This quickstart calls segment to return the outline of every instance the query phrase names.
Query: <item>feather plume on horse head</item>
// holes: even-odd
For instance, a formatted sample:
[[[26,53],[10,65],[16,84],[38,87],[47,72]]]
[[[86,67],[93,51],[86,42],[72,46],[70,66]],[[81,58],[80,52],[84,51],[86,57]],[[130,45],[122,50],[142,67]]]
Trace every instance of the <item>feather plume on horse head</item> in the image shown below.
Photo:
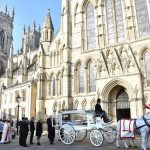
[[[144,108],[149,109],[150,109],[150,104],[144,104]]]

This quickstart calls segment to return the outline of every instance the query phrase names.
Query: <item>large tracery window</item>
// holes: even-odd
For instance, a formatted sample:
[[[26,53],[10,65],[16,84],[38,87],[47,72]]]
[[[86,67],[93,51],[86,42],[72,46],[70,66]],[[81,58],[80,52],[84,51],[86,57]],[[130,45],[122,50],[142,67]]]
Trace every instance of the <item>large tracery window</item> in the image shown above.
[[[95,20],[94,13],[94,9],[93,5],[89,2],[86,9],[86,21],[87,35],[87,47],[88,49],[92,49],[96,48],[96,41],[95,26]]]
[[[95,77],[95,67],[93,63],[90,63],[89,68],[89,92],[94,92],[96,90]]]
[[[79,93],[84,93],[84,65],[81,64],[79,67],[78,73],[79,71],[78,75],[79,73],[79,78],[78,76],[79,80],[78,78],[79,88]]]
[[[122,7],[121,0],[107,0],[106,3],[106,12],[107,26],[108,42],[110,44],[112,44],[116,42],[121,42],[125,40],[125,36],[124,27]]]
[[[145,64],[146,72],[147,86],[150,86],[150,51],[148,51],[147,53],[146,51],[145,58]]]
[[[146,37],[150,35],[150,25],[148,11],[147,4],[146,0],[135,0],[135,5],[136,9],[137,19],[138,27],[139,37]]]

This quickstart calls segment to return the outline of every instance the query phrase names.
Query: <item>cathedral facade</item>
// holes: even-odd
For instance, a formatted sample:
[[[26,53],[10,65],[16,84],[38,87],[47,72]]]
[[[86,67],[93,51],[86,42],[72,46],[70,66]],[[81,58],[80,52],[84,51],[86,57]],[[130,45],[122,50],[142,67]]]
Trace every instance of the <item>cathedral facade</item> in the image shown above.
[[[40,30],[36,31],[34,23],[32,29],[24,27],[23,36],[23,42],[21,51],[16,56],[12,55],[13,49],[11,47],[5,77],[1,78],[1,90],[0,94],[1,98],[1,117],[3,118],[11,116],[15,118],[17,117],[18,110],[16,106],[19,104],[19,118],[26,116],[30,118],[33,116],[40,117],[46,117],[52,114],[57,118],[58,112],[69,109],[94,109],[97,98],[101,98],[103,109],[116,120],[123,118],[135,118],[144,114],[146,110],[142,107],[144,103],[149,103],[150,97],[150,12],[150,0],[129,0],[125,1],[121,0],[62,0],[61,23],[59,31],[54,36],[54,29],[50,14],[48,13]]]

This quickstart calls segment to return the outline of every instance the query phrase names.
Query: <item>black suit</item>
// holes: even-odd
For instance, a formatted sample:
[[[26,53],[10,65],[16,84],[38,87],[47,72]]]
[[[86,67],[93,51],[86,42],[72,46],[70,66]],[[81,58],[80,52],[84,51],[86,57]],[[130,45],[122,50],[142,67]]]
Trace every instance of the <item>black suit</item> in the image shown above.
[[[96,114],[100,114],[104,112],[102,109],[100,104],[98,102],[95,106],[95,112]]]
[[[28,135],[29,127],[28,126],[28,122],[24,120],[20,122],[20,131],[19,144],[23,146],[24,146],[28,145],[26,144],[26,140]]]
[[[96,116],[102,116],[100,117],[104,119],[103,120],[104,122],[108,122],[109,120],[105,111],[103,110],[102,109],[100,103],[97,103],[95,106],[95,110]]]
[[[55,126],[55,121],[53,117],[53,125],[52,124],[52,119],[50,118],[48,118],[47,121],[48,133],[48,137],[50,141],[50,144],[54,144],[53,143],[55,136],[55,129],[54,124]]]
[[[33,142],[33,138],[35,129],[34,121],[31,120],[30,123],[30,134],[31,132],[30,139],[30,144],[34,143]]]

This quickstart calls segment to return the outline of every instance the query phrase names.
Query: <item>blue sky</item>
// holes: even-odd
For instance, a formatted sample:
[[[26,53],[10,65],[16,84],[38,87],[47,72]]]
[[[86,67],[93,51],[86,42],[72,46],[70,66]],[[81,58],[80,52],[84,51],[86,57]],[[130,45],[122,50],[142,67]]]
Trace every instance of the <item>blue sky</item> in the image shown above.
[[[18,48],[21,48],[22,40],[22,36],[24,24],[26,25],[26,27],[30,24],[31,27],[35,19],[36,25],[37,30],[40,24],[41,25],[42,25],[46,16],[48,11],[46,10],[50,9],[50,11],[53,23],[55,30],[56,33],[60,26],[61,2],[61,0],[0,0],[0,8],[3,12],[5,9],[5,7],[7,3],[9,13],[11,14],[12,12],[13,7],[15,8],[15,12],[14,25],[13,35],[14,41],[13,40],[15,54]]]

